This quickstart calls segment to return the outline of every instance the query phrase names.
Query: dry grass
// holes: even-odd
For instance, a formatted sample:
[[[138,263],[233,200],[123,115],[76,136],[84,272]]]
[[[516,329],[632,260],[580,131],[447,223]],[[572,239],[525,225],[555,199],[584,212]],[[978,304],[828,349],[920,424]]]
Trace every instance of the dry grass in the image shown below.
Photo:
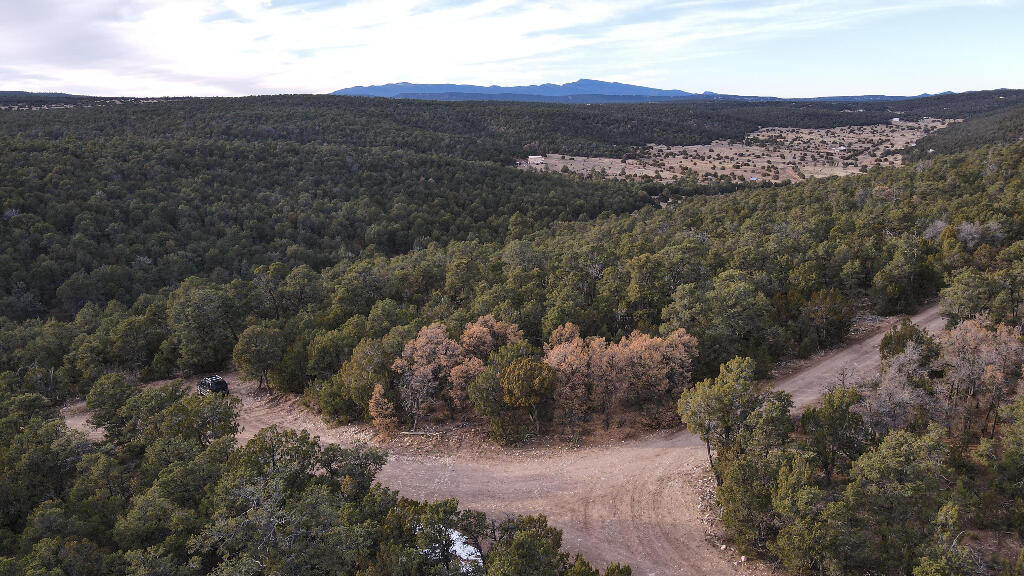
[[[880,125],[839,127],[830,129],[764,128],[748,135],[743,141],[716,141],[709,145],[685,146],[666,146],[652,143],[639,151],[639,159],[627,159],[578,157],[549,154],[541,166],[520,162],[521,169],[591,174],[595,173],[611,178],[668,182],[684,180],[740,182],[759,181],[778,182],[787,181],[798,182],[810,178],[843,175],[864,171],[876,166],[899,166],[903,161],[898,151],[914,143],[926,134],[946,126],[956,120],[924,119],[920,121]]]

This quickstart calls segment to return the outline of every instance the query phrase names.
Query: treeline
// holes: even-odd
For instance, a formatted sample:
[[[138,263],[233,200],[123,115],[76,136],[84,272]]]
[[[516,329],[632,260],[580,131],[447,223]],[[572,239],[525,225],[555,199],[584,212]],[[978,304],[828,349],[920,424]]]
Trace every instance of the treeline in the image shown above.
[[[148,380],[224,369],[231,362],[277,390],[307,394],[330,416],[341,421],[371,418],[370,403],[378,382],[400,425],[411,426],[414,419],[443,421],[467,413],[453,398],[437,410],[418,409],[404,387],[405,372],[395,362],[426,326],[444,346],[425,347],[424,367],[450,362],[436,351],[459,344],[466,326],[487,315],[523,333],[515,355],[491,358],[506,342],[472,356],[488,370],[464,380],[467,384],[490,373],[493,403],[474,412],[494,421],[509,413],[516,432],[557,420],[556,385],[536,402],[504,398],[501,376],[520,356],[534,363],[518,367],[543,380],[544,345],[557,346],[569,323],[585,342],[590,336],[610,347],[639,342],[633,332],[668,337],[681,328],[698,341],[688,369],[698,378],[716,374],[721,364],[738,355],[754,358],[756,375],[764,375],[777,357],[809,354],[844,340],[854,308],[869,302],[881,313],[910,312],[949,282],[947,302],[971,274],[999,279],[999,318],[1020,318],[1021,275],[1018,270],[1024,216],[1023,144],[936,158],[929,163],[853,177],[691,198],[663,209],[648,208],[629,216],[602,216],[591,222],[562,222],[503,243],[473,240],[436,244],[390,258],[371,251],[319,270],[305,264],[278,263],[256,267],[250,279],[223,281],[195,277],[139,297],[130,305],[88,303],[71,319],[4,320],[0,328],[0,373],[11,388],[59,398],[86,393],[97,379],[109,371],[128,371]],[[611,416],[589,408],[579,414],[585,425],[625,420],[655,427],[666,421],[658,414],[686,379],[674,379],[643,409],[620,402]],[[995,305],[978,298],[958,305],[961,317]],[[444,390],[453,374],[432,370],[431,381]],[[588,377],[589,395],[601,378]]]
[[[40,106],[60,104],[72,104],[76,105],[85,104],[91,104],[103,99],[98,97],[83,96],[60,93],[45,93],[18,91],[0,91],[0,106]]]
[[[1017,105],[1008,109],[999,109],[969,118],[963,122],[951,124],[946,128],[927,135],[918,141],[916,146],[903,152],[905,160],[922,160],[934,154],[948,154],[992,144],[1007,144],[1019,141],[1024,137],[1024,106]]]
[[[0,573],[5,575],[72,574],[80,576],[238,574],[379,575],[599,576],[584,559],[561,553],[561,531],[549,525],[544,517],[516,516],[493,520],[478,512],[459,509],[457,501],[418,502],[405,499],[374,481],[386,458],[383,453],[363,446],[348,448],[321,444],[306,433],[266,428],[242,445],[236,444],[238,399],[226,396],[190,396],[180,384],[145,389],[130,385],[123,375],[107,374],[96,382],[86,399],[93,423],[104,428],[104,440],[95,443],[66,427],[56,406],[38,394],[22,394],[0,383]],[[629,576],[630,568],[612,563],[605,576]]]
[[[896,115],[912,120],[921,117],[964,118],[1024,103],[1024,91],[1003,90],[949,95],[894,102],[678,102],[635,104],[573,105],[505,102],[436,102],[394,99],[326,96],[273,96],[215,99],[180,99],[100,108],[9,113],[0,124],[0,135],[88,140],[101,139],[191,139],[246,142],[285,141],[301,144],[345,144],[360,147],[381,147],[506,163],[533,153],[556,153],[595,156],[622,156],[638,146],[654,143],[673,145],[705,144],[717,139],[739,139],[763,126],[817,128],[884,123]]]
[[[1024,568],[1024,552],[1011,554],[1012,542],[1024,536],[1024,401],[1017,395],[1024,352],[1020,330],[981,317],[963,322],[936,338],[905,321],[882,339],[882,377],[862,382],[837,379],[819,404],[807,409],[795,424],[790,415],[792,401],[787,393],[762,394],[752,380],[753,362],[738,358],[723,366],[718,377],[701,382],[681,396],[679,409],[682,420],[708,444],[709,459],[718,484],[717,493],[725,534],[745,553],[780,562],[792,574],[911,574],[918,576],[994,574],[1018,575]]]
[[[648,427],[661,427],[674,425],[673,401],[689,385],[697,341],[680,328],[662,339],[637,332],[611,343],[600,337],[582,338],[577,327],[569,323],[556,329],[542,351],[528,345],[517,326],[486,316],[466,326],[457,340],[450,338],[444,326],[437,322],[421,329],[389,367],[385,364],[391,358],[377,341],[363,339],[339,371],[319,391],[318,399],[326,416],[335,419],[371,418],[379,431],[389,432],[399,423],[395,402],[400,402],[414,429],[420,420],[446,421],[472,414],[487,421],[494,437],[505,442],[514,442],[541,431],[542,426],[554,422],[576,434],[592,418],[609,427],[612,418]],[[235,349],[236,364],[250,367],[245,358],[265,360],[268,355],[264,337],[251,344],[244,337]],[[386,375],[389,368],[397,375],[393,384]],[[272,360],[262,366],[272,371]]]

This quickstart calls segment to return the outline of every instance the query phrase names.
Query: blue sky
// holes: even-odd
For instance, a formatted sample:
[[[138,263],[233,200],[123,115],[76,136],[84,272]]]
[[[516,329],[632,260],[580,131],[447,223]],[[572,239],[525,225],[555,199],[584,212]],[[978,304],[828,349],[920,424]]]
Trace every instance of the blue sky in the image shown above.
[[[545,2],[498,0],[75,0],[0,0],[0,90],[58,91],[110,95],[229,95],[326,92],[349,86],[405,81],[514,85],[569,81],[588,78],[694,91],[802,97],[845,94],[894,94],[1024,87],[1024,0],[684,0],[680,1],[606,0]]]

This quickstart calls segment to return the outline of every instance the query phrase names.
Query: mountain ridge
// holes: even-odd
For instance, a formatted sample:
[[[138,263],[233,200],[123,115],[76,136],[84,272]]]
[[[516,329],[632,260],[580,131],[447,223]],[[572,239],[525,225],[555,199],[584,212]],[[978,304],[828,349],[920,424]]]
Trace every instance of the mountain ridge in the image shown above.
[[[333,95],[448,101],[466,101],[479,100],[579,103],[647,102],[682,100],[779,101],[785,100],[802,101],[839,101],[862,102],[894,101],[933,96],[927,93],[912,96],[866,95],[830,96],[807,98],[789,98],[724,94],[706,91],[700,93],[656,88],[637,85],[588,79],[582,79],[564,84],[543,84],[516,86],[453,84],[420,84],[404,82],[365,86],[355,86],[334,91]],[[940,94],[952,94],[948,91]]]

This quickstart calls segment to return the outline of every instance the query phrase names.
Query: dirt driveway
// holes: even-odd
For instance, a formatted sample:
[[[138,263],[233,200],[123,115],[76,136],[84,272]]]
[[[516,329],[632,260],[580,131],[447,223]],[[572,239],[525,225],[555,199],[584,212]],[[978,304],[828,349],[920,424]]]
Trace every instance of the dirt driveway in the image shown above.
[[[775,381],[774,389],[788,392],[793,396],[795,407],[800,411],[816,401],[823,393],[825,385],[830,384],[844,369],[851,378],[871,376],[878,374],[880,367],[879,346],[884,335],[895,322],[891,320],[879,330],[870,335],[859,339],[838,350],[819,356],[792,374]],[[946,322],[939,314],[939,304],[932,304],[911,317],[912,321],[920,327],[934,334],[940,333]]]
[[[704,445],[693,435],[679,430],[660,432],[638,439],[577,449],[563,447],[478,451],[455,450],[440,454],[424,454],[394,449],[378,480],[408,497],[418,499],[457,498],[463,506],[501,517],[505,514],[546,514],[550,522],[564,531],[564,549],[570,553],[581,552],[589,561],[602,567],[612,560],[631,564],[636,575],[694,575],[747,573],[756,569],[754,564],[736,564],[736,556],[722,551],[706,538],[696,485],[707,473]],[[227,374],[232,389],[243,401],[240,417],[243,440],[267,425],[308,430],[325,441],[346,444],[372,438],[372,432],[364,426],[328,427],[299,404],[299,398],[269,397],[255,393],[254,386]],[[865,375],[878,370],[878,344],[888,326],[840,350],[813,359],[792,374],[778,380],[775,387],[792,393],[799,409],[817,400],[824,388],[844,367]],[[914,322],[934,332],[943,326],[934,304],[913,317]],[[89,432],[80,403],[66,408],[69,425]]]

